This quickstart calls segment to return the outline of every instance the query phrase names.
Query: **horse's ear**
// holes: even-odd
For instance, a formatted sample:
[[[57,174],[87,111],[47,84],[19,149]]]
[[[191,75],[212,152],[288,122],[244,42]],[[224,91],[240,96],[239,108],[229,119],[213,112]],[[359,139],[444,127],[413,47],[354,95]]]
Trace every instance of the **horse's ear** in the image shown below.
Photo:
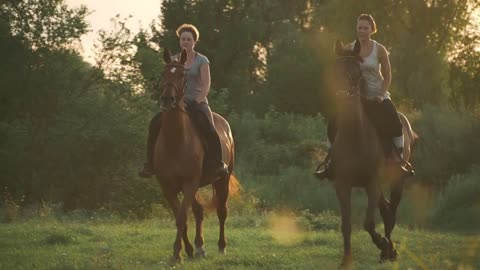
[[[165,48],[163,54],[163,59],[166,64],[170,63],[172,60],[171,61],[171,56],[169,50]]]
[[[360,41],[357,39],[355,42],[355,44],[353,50],[353,54],[357,56],[360,55],[361,46],[360,45]]]
[[[344,51],[344,46],[342,41],[338,40],[336,40],[334,48],[334,50],[337,56],[338,55],[343,55]]]
[[[187,59],[187,53],[185,49],[182,49],[181,55],[180,56],[179,63],[183,65],[186,63]]]

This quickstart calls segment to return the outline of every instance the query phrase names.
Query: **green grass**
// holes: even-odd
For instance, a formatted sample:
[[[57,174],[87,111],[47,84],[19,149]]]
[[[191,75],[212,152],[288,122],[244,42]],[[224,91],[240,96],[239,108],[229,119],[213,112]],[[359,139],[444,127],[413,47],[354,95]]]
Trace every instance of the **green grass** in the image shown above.
[[[125,222],[65,221],[33,219],[32,220],[0,225],[0,269],[166,269],[171,254],[175,232],[173,221],[153,220],[138,222]],[[232,217],[227,222],[227,238],[228,243],[226,257],[217,253],[218,227],[215,215],[210,215],[205,222],[205,235],[207,258],[192,260],[187,259],[183,252],[184,262],[173,269],[336,269],[341,259],[342,242],[340,232],[336,229],[314,230],[300,218],[282,217],[272,215],[252,217]],[[394,235],[400,255],[397,263],[378,263],[379,251],[375,248],[366,232],[354,229],[352,236],[353,253],[355,258],[354,269],[480,269],[480,236],[454,233],[411,230],[400,226],[395,229]],[[192,243],[194,238],[193,224],[188,225]]]

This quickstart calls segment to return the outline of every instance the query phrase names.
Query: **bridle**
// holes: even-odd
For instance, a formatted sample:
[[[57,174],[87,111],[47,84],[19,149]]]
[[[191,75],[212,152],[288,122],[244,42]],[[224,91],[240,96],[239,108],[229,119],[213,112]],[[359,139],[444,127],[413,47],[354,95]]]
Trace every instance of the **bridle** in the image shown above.
[[[160,87],[160,94],[161,92],[160,99],[162,101],[170,101],[175,105],[172,107],[177,107],[180,100],[184,97],[186,88],[186,70],[185,66],[177,62],[173,62],[166,65],[162,80],[164,81]],[[181,70],[181,74],[183,77],[183,82],[180,86],[175,83],[175,75],[168,75],[171,73],[175,73],[176,68],[177,69]],[[167,86],[171,86],[174,90],[175,95],[171,96],[166,96]]]
[[[360,76],[356,76],[351,74],[348,70],[343,69],[343,73],[342,75],[348,80],[349,84],[349,88],[340,90],[337,91],[337,95],[346,96],[344,97],[358,96],[362,96],[361,89],[363,80],[363,76],[361,72],[360,67],[357,65],[354,66],[358,69],[357,71]],[[345,63],[356,61],[357,56],[337,56],[337,62],[339,61]]]

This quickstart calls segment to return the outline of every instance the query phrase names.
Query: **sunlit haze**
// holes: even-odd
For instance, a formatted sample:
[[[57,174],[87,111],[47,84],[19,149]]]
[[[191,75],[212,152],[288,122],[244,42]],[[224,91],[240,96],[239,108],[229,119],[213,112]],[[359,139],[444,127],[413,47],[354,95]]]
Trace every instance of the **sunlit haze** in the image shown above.
[[[82,49],[81,54],[88,62],[93,62],[93,44],[98,37],[97,32],[102,29],[109,30],[111,26],[110,19],[114,17],[118,14],[123,18],[124,17],[132,16],[127,27],[133,31],[137,31],[141,27],[146,28],[154,19],[158,18],[160,11],[161,0],[136,0],[138,1],[124,0],[66,0],[66,3],[71,7],[78,7],[81,5],[86,5],[91,14],[86,17],[92,31],[82,37]]]
[[[132,17],[127,25],[128,28],[135,32],[141,27],[147,28],[150,23],[160,15],[160,7],[162,0],[138,0],[136,1],[126,0],[66,0],[66,3],[71,7],[78,7],[85,4],[91,13],[87,16],[87,20],[90,26],[90,32],[82,37],[82,43],[81,54],[87,61],[93,63],[93,45],[98,37],[97,31],[103,29],[107,31],[111,29],[111,24],[110,19],[114,17],[118,14],[123,18],[128,17],[130,14]],[[472,15],[472,19],[476,21],[476,31],[480,33],[480,9],[477,9]],[[477,48],[480,48],[480,40]]]

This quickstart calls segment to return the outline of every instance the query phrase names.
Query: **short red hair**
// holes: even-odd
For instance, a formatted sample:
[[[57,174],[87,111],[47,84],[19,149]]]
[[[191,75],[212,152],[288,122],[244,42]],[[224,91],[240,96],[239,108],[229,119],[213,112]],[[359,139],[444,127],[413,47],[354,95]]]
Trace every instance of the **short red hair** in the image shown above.
[[[199,37],[200,34],[198,30],[194,25],[190,24],[183,24],[177,28],[176,33],[179,38],[184,32],[190,32],[192,35],[195,42],[198,41]]]

